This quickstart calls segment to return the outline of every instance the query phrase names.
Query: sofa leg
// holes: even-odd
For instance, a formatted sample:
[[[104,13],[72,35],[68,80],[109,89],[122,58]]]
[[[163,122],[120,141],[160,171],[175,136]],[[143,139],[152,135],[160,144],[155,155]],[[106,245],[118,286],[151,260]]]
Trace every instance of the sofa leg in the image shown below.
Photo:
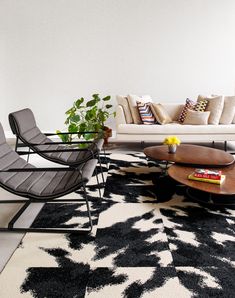
[[[145,147],[145,142],[143,141],[141,141],[141,148],[144,149]]]
[[[224,141],[224,151],[227,151],[227,141]]]
[[[215,146],[215,141],[212,141],[212,148],[216,147]]]

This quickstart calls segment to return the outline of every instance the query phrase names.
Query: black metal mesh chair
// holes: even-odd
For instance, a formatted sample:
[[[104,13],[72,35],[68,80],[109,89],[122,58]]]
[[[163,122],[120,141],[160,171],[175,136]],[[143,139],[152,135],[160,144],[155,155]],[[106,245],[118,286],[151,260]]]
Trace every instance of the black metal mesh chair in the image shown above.
[[[26,198],[22,200],[0,200],[0,204],[19,203],[24,203],[23,207],[16,213],[6,228],[0,228],[0,231],[17,231],[24,232],[26,231],[35,232],[80,233],[89,233],[92,229],[92,222],[85,185],[91,178],[97,164],[97,159],[90,159],[81,163],[76,167],[39,168],[35,167],[22,158],[7,144],[2,126],[0,123],[0,187],[16,195]],[[85,228],[77,230],[65,229],[54,229],[50,228],[46,229],[30,228],[18,228],[13,226],[20,216],[31,203],[44,202],[49,202],[76,191],[81,188],[82,188],[84,192],[85,201],[87,208],[87,213],[89,221],[89,228]],[[64,202],[69,200],[58,199]],[[77,201],[73,199],[72,201]]]

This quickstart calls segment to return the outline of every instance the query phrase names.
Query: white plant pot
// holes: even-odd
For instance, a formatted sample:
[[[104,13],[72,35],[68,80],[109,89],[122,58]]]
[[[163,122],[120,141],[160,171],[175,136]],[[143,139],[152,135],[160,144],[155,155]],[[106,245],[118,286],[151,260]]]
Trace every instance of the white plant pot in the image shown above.
[[[173,145],[168,145],[168,152],[171,153],[175,153],[177,149],[177,145],[175,144],[171,144]]]

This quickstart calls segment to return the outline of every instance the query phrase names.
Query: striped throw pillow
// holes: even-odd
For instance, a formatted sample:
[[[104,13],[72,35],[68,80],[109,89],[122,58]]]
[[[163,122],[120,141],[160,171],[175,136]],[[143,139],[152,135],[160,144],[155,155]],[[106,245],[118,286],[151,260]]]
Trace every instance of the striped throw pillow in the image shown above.
[[[137,106],[140,116],[142,123],[148,125],[155,124],[156,122],[156,120],[151,110],[150,105],[149,103],[144,103],[137,101]]]

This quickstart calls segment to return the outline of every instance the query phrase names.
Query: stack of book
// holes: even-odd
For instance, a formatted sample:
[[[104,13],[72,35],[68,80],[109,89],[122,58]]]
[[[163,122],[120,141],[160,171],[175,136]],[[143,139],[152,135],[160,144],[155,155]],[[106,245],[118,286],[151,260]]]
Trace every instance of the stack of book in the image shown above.
[[[224,180],[225,179],[225,175],[224,174],[223,176],[221,171],[204,169],[195,169],[195,171],[187,177],[189,178],[187,179],[193,180],[205,182],[217,184],[221,184]]]

